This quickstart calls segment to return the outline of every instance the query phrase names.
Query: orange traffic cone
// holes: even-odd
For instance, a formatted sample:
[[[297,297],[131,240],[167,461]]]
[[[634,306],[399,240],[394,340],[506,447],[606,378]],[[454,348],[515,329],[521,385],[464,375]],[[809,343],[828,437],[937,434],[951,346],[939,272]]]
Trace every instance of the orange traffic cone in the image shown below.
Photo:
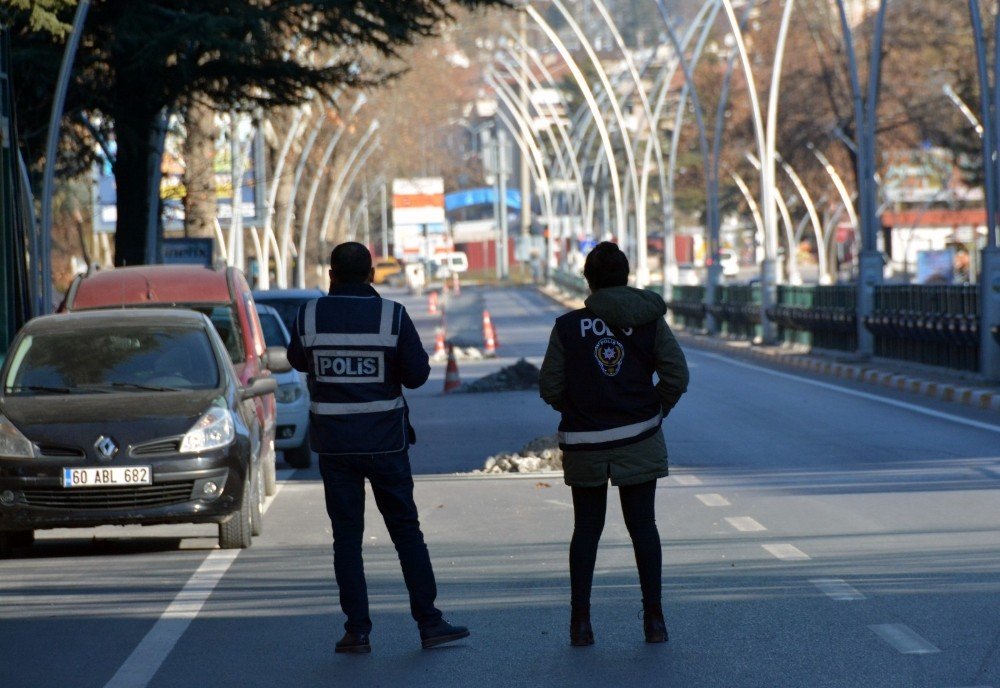
[[[445,339],[445,332],[443,326],[436,329],[435,345],[434,356],[438,356],[444,354],[446,350]]]
[[[494,330],[491,323],[484,329],[484,354],[489,357],[493,357],[496,356],[496,344]]]
[[[484,309],[482,317],[482,326],[485,339],[488,330],[492,329],[492,324],[490,315],[488,310]]]
[[[428,299],[428,313],[432,315],[438,314],[438,295],[436,291],[430,291]]]
[[[457,272],[452,275],[453,292],[456,296],[460,295],[460,289],[459,276]]]
[[[446,373],[444,381],[444,393],[448,393],[456,389],[461,385],[459,375],[457,363],[454,353],[454,349],[453,345],[448,345],[448,359]]]

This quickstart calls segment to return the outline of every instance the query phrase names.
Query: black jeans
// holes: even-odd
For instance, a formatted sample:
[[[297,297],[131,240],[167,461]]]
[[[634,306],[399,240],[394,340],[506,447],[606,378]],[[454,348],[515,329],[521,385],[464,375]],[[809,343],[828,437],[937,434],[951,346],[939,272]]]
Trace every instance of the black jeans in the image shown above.
[[[661,601],[661,573],[662,561],[661,544],[655,520],[655,499],[656,479],[641,484],[618,487],[625,523],[632,541],[640,582],[643,605],[658,605]],[[574,528],[569,555],[571,586],[571,605],[580,608],[589,606],[598,544],[604,527],[608,488],[606,484],[599,487],[572,487],[574,510]]]
[[[365,505],[365,478],[370,481],[376,502],[396,549],[409,595],[412,615],[422,630],[441,621],[442,613],[434,607],[437,592],[433,569],[420,527],[417,509],[413,497],[413,483],[407,451],[394,454],[341,456],[319,455],[319,465],[324,484],[326,504],[333,531],[334,570],[338,586],[341,607],[347,618],[345,629],[350,632],[368,633],[372,628],[362,554]]]

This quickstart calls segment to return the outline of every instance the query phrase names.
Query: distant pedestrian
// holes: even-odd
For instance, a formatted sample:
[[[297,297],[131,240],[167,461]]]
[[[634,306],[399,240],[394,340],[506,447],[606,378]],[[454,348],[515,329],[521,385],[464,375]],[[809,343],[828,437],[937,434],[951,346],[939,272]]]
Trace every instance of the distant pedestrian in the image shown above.
[[[413,389],[425,384],[430,372],[428,356],[403,305],[383,298],[370,286],[374,276],[371,256],[364,244],[349,242],[338,245],[331,254],[330,295],[306,303],[299,311],[288,357],[294,368],[307,373],[311,397],[310,432],[311,447],[318,453],[327,509],[333,528],[334,567],[341,607],[347,617],[344,637],[335,644],[336,653],[370,653],[369,635],[372,628],[362,554],[366,478],[371,484],[374,498],[398,554],[410,600],[411,613],[417,623],[424,649],[469,636],[467,628],[449,625],[435,606],[436,583],[429,555],[420,527],[407,448],[416,440],[401,387]]]
[[[608,481],[618,486],[625,523],[633,544],[641,586],[645,640],[650,643],[665,642],[668,636],[661,604],[661,544],[655,520],[655,491],[657,479],[668,475],[667,455],[661,423],[688,387],[688,370],[683,353],[663,317],[667,306],[656,293],[627,287],[629,267],[626,255],[613,243],[601,242],[587,256],[583,271],[591,292],[584,307],[557,318],[540,371],[540,395],[561,414],[558,437],[563,454],[565,481],[571,487],[574,507],[574,527],[569,556],[571,587],[570,642],[575,646],[594,644],[590,615],[591,589],[598,545],[605,521]],[[655,371],[660,381],[654,386],[652,376]]]

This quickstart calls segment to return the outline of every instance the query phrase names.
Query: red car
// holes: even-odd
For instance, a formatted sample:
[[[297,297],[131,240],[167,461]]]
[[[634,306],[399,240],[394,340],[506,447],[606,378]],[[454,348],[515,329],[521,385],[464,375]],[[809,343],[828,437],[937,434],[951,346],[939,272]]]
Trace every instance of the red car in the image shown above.
[[[225,345],[242,386],[251,385],[251,380],[269,377],[268,354],[250,288],[242,272],[232,267],[218,270],[194,265],[143,265],[95,272],[75,278],[58,310],[66,312],[113,308],[168,307],[192,309],[203,313],[209,317]],[[269,495],[275,492],[276,486],[274,441],[276,429],[276,403],[273,392],[254,399],[261,430],[265,492]]]

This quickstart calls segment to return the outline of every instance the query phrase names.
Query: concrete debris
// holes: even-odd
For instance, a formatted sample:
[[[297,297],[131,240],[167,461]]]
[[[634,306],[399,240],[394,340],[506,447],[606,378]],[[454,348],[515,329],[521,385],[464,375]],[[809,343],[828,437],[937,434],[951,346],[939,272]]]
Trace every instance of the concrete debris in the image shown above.
[[[495,373],[463,385],[456,391],[476,393],[483,392],[516,391],[537,389],[539,382],[539,369],[522,358],[512,365],[506,367]]]
[[[484,354],[478,347],[463,347],[455,346],[454,350],[456,361],[463,361],[480,360],[484,359]],[[434,362],[446,362],[448,359],[447,351],[434,354],[430,356],[430,360]]]
[[[534,439],[516,453],[501,453],[487,458],[482,469],[473,470],[473,473],[484,474],[511,473],[532,473],[562,470],[562,453],[558,446],[557,438],[553,435]]]

